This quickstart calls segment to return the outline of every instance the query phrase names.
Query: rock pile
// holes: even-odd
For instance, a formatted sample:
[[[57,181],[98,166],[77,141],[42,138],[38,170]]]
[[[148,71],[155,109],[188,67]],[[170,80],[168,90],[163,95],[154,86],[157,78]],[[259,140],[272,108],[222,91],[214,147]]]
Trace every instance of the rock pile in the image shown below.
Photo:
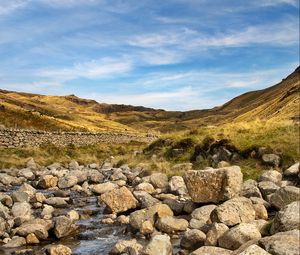
[[[282,174],[273,170],[262,173],[258,181],[252,180],[243,181],[243,176],[238,166],[232,166],[215,169],[197,170],[188,170],[183,177],[175,176],[169,179],[164,173],[153,173],[147,176],[140,168],[132,169],[125,165],[115,169],[108,161],[101,165],[95,164],[82,166],[73,160],[68,166],[57,163],[44,167],[36,165],[31,159],[25,169],[1,169],[0,177],[0,238],[5,249],[29,245],[39,245],[49,240],[55,242],[64,238],[75,237],[80,231],[76,222],[83,216],[69,207],[73,203],[71,193],[75,192],[83,196],[97,196],[99,204],[106,204],[106,216],[101,222],[107,224],[125,225],[132,238],[120,241],[112,247],[110,254],[146,255],[171,254],[185,255],[226,254],[248,255],[253,254],[286,254],[295,255],[300,253],[300,189],[295,184],[300,180],[299,163],[292,166]],[[61,244],[51,245],[45,244],[44,254],[71,254],[71,249]],[[21,254],[35,254],[31,248],[26,248]]]

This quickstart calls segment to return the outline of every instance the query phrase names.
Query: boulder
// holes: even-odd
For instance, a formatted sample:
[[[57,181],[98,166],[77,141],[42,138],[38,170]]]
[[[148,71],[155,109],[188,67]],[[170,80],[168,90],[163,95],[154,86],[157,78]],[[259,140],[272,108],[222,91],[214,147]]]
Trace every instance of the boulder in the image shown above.
[[[28,220],[32,217],[32,213],[31,206],[29,203],[25,202],[18,202],[13,205],[11,212],[14,217],[21,217]]]
[[[105,203],[110,210],[114,213],[118,213],[127,211],[127,210],[136,208],[137,206],[137,202],[138,202],[132,194],[126,187],[121,187],[123,188],[113,190],[109,192],[107,192],[101,195],[101,201]]]
[[[168,187],[169,183],[168,182],[168,178],[166,174],[160,173],[155,173],[150,176],[150,181],[152,185],[156,188],[164,189]]]
[[[45,200],[45,203],[54,207],[68,207],[69,205],[68,203],[70,199],[69,198],[59,197],[50,197]]]
[[[135,187],[135,191],[142,191],[146,192],[150,194],[152,194],[156,191],[155,190],[152,184],[148,183],[141,183],[139,184]]]
[[[263,249],[257,245],[255,244],[254,244],[248,247],[242,252],[237,255],[271,255],[271,254],[267,252]]]
[[[279,186],[281,185],[282,178],[282,174],[279,172],[275,170],[268,170],[270,171],[265,171],[259,178],[259,180],[260,182],[265,181],[269,181],[274,183]]]
[[[50,246],[47,250],[47,254],[50,255],[70,255],[72,254],[72,250],[68,247],[64,245],[58,244],[60,245],[54,245]]]
[[[112,248],[109,254],[111,255],[128,254],[139,254],[143,247],[142,245],[138,243],[136,239],[133,239],[129,240],[122,240],[117,242]]]
[[[251,200],[247,198],[243,197],[238,197],[227,201],[222,204],[215,209],[211,214],[211,218],[212,222],[217,222],[226,224],[228,226],[233,226],[240,223],[246,223],[255,220],[255,211],[252,204]]]
[[[291,203],[291,202],[298,201],[300,200],[300,188],[292,186],[287,186],[279,189],[270,197],[270,201],[271,205],[272,205],[278,209],[280,209]]]
[[[189,254],[192,255],[231,255],[234,253],[230,250],[224,249],[224,248],[208,246],[204,246]]]
[[[88,175],[87,175],[89,183],[95,183],[95,184],[103,182],[104,178],[104,175],[97,170],[93,169],[91,169],[88,171]]]
[[[48,222],[44,220],[32,220],[24,223],[16,229],[16,233],[21,236],[26,237],[30,234],[34,234],[39,240],[46,240],[48,237],[48,230],[49,230],[51,226],[50,226],[49,222]]]
[[[266,154],[262,155],[262,162],[266,164],[267,165],[274,167],[279,167],[281,160],[279,156],[275,154]]]
[[[153,224],[152,225],[151,221],[147,220],[143,222],[140,230],[141,234],[146,235],[153,233],[154,229]]]
[[[263,204],[261,203],[256,203],[258,204],[253,204],[253,207],[255,211],[255,219],[260,219],[267,220],[268,218],[268,214],[267,210]]]
[[[206,246],[217,246],[218,242],[218,240],[225,232],[229,230],[229,229],[225,224],[221,223],[213,223],[211,227],[207,233],[205,243]]]
[[[78,180],[76,176],[72,175],[67,175],[67,176],[59,178],[58,183],[58,187],[61,189],[65,189],[70,188],[77,184]]]
[[[18,190],[18,191],[27,193],[29,196],[30,197],[31,197],[36,193],[36,189],[31,186],[30,184],[24,183]]]
[[[55,236],[60,239],[61,238],[71,235],[77,230],[77,227],[69,217],[64,216],[60,216],[55,219],[54,232]]]
[[[183,177],[179,176],[172,176],[169,182],[169,188],[171,192],[177,195],[182,195],[187,194],[187,188],[184,181]]]
[[[269,195],[274,193],[274,192],[280,188],[280,187],[275,184],[274,182],[268,181],[263,181],[258,183],[258,186],[262,194],[264,199],[267,200]]]
[[[12,194],[12,198],[14,202],[29,202],[30,197],[29,197],[28,193],[20,191],[16,191]]]
[[[232,250],[238,249],[241,245],[248,241],[261,238],[261,235],[259,231],[254,225],[246,223],[240,223],[240,224],[230,229],[221,236],[218,241],[220,247]]]
[[[58,182],[58,178],[56,176],[50,175],[44,175],[46,176],[42,176],[38,183],[38,187],[43,188],[41,189],[46,189],[56,187]]]
[[[249,179],[243,183],[242,188],[240,194],[240,195],[248,198],[253,197],[263,198],[260,191],[257,185],[258,185],[256,181],[251,179]]]
[[[144,221],[148,220],[154,225],[156,217],[171,216],[173,216],[173,213],[171,209],[167,205],[163,204],[157,204],[148,208],[135,211],[130,214],[130,218],[129,222],[132,228],[136,230],[140,230]]]
[[[199,229],[205,232],[207,232],[208,228],[209,228],[209,224],[211,224],[210,216],[213,210],[215,210],[217,206],[215,205],[208,205],[195,209],[191,214],[192,218],[190,222],[190,228],[195,229]]]
[[[188,227],[189,224],[187,220],[183,219],[178,219],[172,216],[163,216],[165,217],[160,217],[157,221],[155,225],[156,228],[161,231],[165,233],[171,234],[174,233],[181,231],[185,231]]]
[[[15,236],[6,244],[2,246],[5,248],[16,248],[21,246],[26,245],[26,239],[23,237]]]
[[[288,176],[286,177],[293,176],[297,176],[299,174],[300,170],[300,164],[299,162],[291,166],[287,169],[284,172],[284,176]]]
[[[270,230],[272,234],[279,232],[292,230],[296,229],[300,230],[300,201],[295,201],[286,206],[280,211],[277,213],[274,219]]]
[[[300,231],[298,230],[291,230],[293,231],[281,232],[271,236],[265,237],[259,240],[259,245],[268,252],[273,255],[299,255],[300,253]]]
[[[153,197],[148,193],[144,191],[134,191],[133,193],[134,195],[140,203],[141,208],[147,208],[159,203],[161,202],[157,199]]]
[[[27,235],[26,238],[26,243],[29,244],[39,244],[40,242],[39,240],[34,233],[31,233]]]
[[[100,194],[100,195],[118,188],[118,185],[115,184],[111,182],[107,182],[105,183],[94,185],[92,186],[91,190],[96,194]]]
[[[190,171],[186,172],[183,178],[186,184],[189,194],[194,202],[201,203],[207,203],[211,202],[216,203],[230,199],[238,195],[241,189],[243,178],[241,170],[238,166],[229,167],[217,169],[212,169],[196,171]]]
[[[166,255],[171,255],[173,254],[173,250],[172,245],[170,241],[170,237],[166,235],[155,235],[151,240],[147,246],[141,251],[141,255],[159,255],[157,254]]]
[[[200,230],[196,229],[192,229],[185,232],[181,240],[180,245],[182,248],[190,250],[194,250],[204,245],[204,244],[206,237],[205,233],[204,233]]]

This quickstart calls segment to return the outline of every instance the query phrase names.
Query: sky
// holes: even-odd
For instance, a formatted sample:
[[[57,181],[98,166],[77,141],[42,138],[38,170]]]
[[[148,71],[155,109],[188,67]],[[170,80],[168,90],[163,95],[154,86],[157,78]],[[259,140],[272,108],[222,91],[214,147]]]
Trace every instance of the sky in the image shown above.
[[[279,82],[294,70],[299,64],[299,0],[108,0],[0,0],[0,88],[10,90],[51,95],[67,95],[74,94],[80,97],[94,99],[99,102],[138,105],[169,110],[181,110],[204,109],[221,105],[232,98],[248,91],[266,88]]]

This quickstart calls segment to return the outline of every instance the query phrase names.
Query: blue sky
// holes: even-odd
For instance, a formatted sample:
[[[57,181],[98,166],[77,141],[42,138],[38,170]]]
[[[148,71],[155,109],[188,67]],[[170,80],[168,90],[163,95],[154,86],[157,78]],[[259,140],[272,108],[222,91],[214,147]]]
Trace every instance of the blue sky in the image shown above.
[[[95,99],[99,102],[140,105],[171,110],[184,110],[210,108],[219,105],[244,92],[263,88],[273,85],[293,71],[299,64],[299,0],[130,0],[0,0],[0,88],[4,89],[53,95],[63,95],[74,94],[81,97]]]

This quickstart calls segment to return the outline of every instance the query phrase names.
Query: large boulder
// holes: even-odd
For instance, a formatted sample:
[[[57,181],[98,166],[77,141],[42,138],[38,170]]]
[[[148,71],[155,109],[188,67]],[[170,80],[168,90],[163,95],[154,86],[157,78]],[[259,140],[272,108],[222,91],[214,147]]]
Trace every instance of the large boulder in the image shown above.
[[[180,231],[185,231],[187,228],[189,224],[187,220],[183,219],[178,219],[172,216],[165,216],[158,219],[155,225],[157,229],[165,233],[171,234]]]
[[[262,194],[264,199],[267,200],[268,200],[268,196],[272,194],[280,188],[280,187],[273,182],[269,181],[263,181],[258,183],[258,186]]]
[[[273,223],[271,227],[271,233],[273,234],[278,232],[287,231],[291,230],[298,229],[300,230],[300,201],[295,201],[285,207],[280,211],[277,213],[273,221]]]
[[[25,237],[29,235],[30,234],[34,234],[38,239],[39,240],[46,240],[48,237],[48,231],[52,226],[53,225],[45,220],[37,219],[39,220],[32,220],[24,223],[15,230],[18,235]]]
[[[259,245],[267,251],[273,255],[299,255],[300,253],[300,231],[298,230],[291,230],[293,231],[281,232],[271,236],[265,237],[259,240]]]
[[[206,238],[205,245],[210,246],[217,246],[218,242],[218,240],[223,234],[229,230],[229,229],[225,224],[221,223],[214,223],[211,227],[207,233]]]
[[[136,191],[142,191],[146,192],[150,194],[152,194],[156,191],[155,190],[152,184],[148,183],[142,183],[138,184],[135,188]]]
[[[183,177],[179,176],[172,176],[169,182],[169,188],[171,192],[177,195],[182,195],[187,194],[187,190]]]
[[[153,197],[148,193],[144,191],[135,191],[133,192],[134,196],[138,199],[141,208],[147,208],[159,203],[162,203],[159,200]]]
[[[259,177],[259,181],[270,181],[274,183],[279,186],[280,186],[282,179],[282,174],[279,172],[275,170],[268,170],[270,171],[266,171]]]
[[[259,231],[254,225],[246,223],[242,223],[230,229],[221,236],[218,241],[220,247],[232,250],[238,249],[241,245],[248,241],[261,238],[261,235]]]
[[[25,202],[18,202],[14,204],[11,211],[13,216],[16,217],[20,217],[25,219],[28,220],[32,217],[32,213],[31,206],[29,203]]]
[[[281,162],[281,160],[279,156],[275,154],[266,154],[262,155],[262,162],[266,164],[267,165],[274,167],[279,167],[279,166]]]
[[[271,254],[267,252],[263,249],[257,245],[255,244],[253,244],[248,247],[242,252],[237,255],[271,255]]]
[[[170,239],[170,237],[166,235],[155,235],[151,240],[147,246],[142,250],[141,255],[159,255],[157,254],[166,255],[172,255],[173,253],[172,245]]]
[[[248,198],[253,197],[263,198],[260,191],[257,185],[258,185],[256,181],[251,179],[249,179],[243,183],[242,188],[240,194],[240,195]]]
[[[299,174],[300,170],[300,164],[299,162],[291,166],[287,169],[284,172],[284,176],[288,176],[286,177],[293,176],[297,176]]]
[[[125,212],[125,211],[136,208],[138,202],[130,191],[125,187],[121,187],[123,188],[113,190],[104,194],[101,195],[101,199],[113,213]]]
[[[183,178],[186,184],[189,194],[194,202],[201,203],[207,203],[211,202],[216,203],[230,199],[238,195],[241,189],[242,184],[243,180],[243,176],[241,170],[238,166],[233,166],[224,168],[203,170],[197,171],[194,170],[186,172]]]
[[[26,239],[23,237],[15,236],[6,244],[2,246],[5,248],[16,248],[21,246],[26,245]]]
[[[270,201],[271,204],[278,209],[280,209],[284,207],[294,201],[299,201],[300,199],[300,188],[292,186],[287,186],[279,189],[271,196]]]
[[[136,239],[133,239],[129,240],[122,240],[117,242],[112,248],[109,254],[111,255],[128,254],[139,254],[143,247],[142,245],[138,243]]]
[[[255,211],[252,204],[251,200],[247,198],[243,197],[238,197],[227,201],[222,204],[215,209],[211,214],[211,219],[213,222],[217,222],[226,224],[228,226],[233,226],[240,223],[247,223],[252,221],[255,220]]]
[[[148,208],[135,211],[130,214],[130,221],[129,221],[132,228],[136,230],[141,230],[143,222],[148,220],[149,221],[154,225],[156,218],[156,217],[173,216],[173,213],[171,209],[165,204],[157,204]]]

